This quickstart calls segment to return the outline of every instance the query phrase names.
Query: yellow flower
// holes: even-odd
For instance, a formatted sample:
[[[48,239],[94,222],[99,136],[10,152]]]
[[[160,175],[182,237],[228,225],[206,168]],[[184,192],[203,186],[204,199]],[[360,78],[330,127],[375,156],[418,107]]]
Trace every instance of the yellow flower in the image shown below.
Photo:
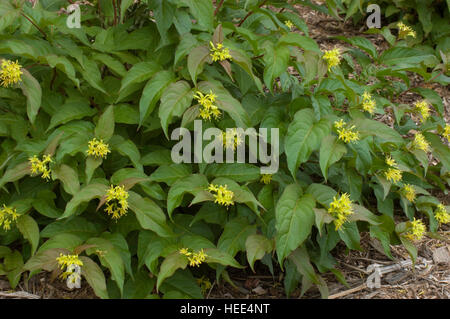
[[[425,122],[430,116],[429,104],[428,103],[426,100],[421,100],[423,101],[416,102],[415,105],[415,110],[421,114],[422,116],[422,122]]]
[[[339,139],[345,142],[346,143],[353,142],[359,140],[359,132],[355,131],[355,126],[348,127],[348,124],[346,123],[341,119],[340,121],[335,121],[334,124],[335,128],[336,128],[339,135]]]
[[[4,231],[7,231],[11,229],[11,223],[17,221],[18,214],[17,213],[15,208],[12,208],[7,206],[3,204],[3,208],[1,209],[0,210],[0,227],[3,226]]]
[[[399,169],[393,168],[388,168],[384,173],[386,179],[394,183],[399,182],[402,178],[402,173]]]
[[[408,229],[405,235],[405,237],[413,241],[418,240],[420,240],[424,235],[426,231],[426,227],[423,223],[422,220],[417,220],[414,218],[413,222],[410,221],[407,223]]]
[[[60,276],[62,279],[66,279],[67,277],[72,275],[75,271],[76,267],[72,267],[74,266],[78,266],[79,267],[83,266],[83,262],[79,259],[78,255],[64,255],[60,252],[60,256],[56,258],[56,259],[61,270],[65,270],[63,269],[66,268],[66,271],[61,274]],[[74,277],[76,276],[71,276]]]
[[[398,165],[395,160],[396,159],[394,159],[389,155],[387,155],[385,159],[386,164],[392,167],[398,167]]]
[[[38,160],[40,159],[35,155],[33,157],[29,158],[29,161],[31,165],[31,174],[34,175],[42,174],[42,178],[47,179],[45,180],[50,179],[50,173],[51,172],[50,168],[46,165],[53,162],[50,155],[44,155],[42,160]]]
[[[265,185],[270,184],[273,175],[271,174],[262,174],[260,181],[262,183],[267,184]]]
[[[292,21],[288,20],[287,19],[284,23],[288,28],[292,30],[294,27],[294,23],[293,25]]]
[[[1,66],[0,74],[1,86],[6,87],[6,88],[13,84],[15,84],[21,81],[21,77],[22,73],[21,68],[22,67],[17,61],[13,62],[9,60],[3,60]]]
[[[401,193],[408,201],[413,202],[415,201],[416,196],[416,192],[413,186],[409,184],[405,184],[401,190]]]
[[[354,213],[351,205],[352,203],[347,193],[343,193],[339,199],[336,198],[336,195],[333,199],[333,201],[328,209],[328,213],[334,218],[335,230],[339,230],[346,221],[349,215]]]
[[[188,251],[190,250],[187,248],[181,248],[179,251],[179,253],[183,255],[188,256],[192,255],[192,253]]]
[[[210,47],[211,45],[210,52],[211,52],[210,55],[213,61],[214,62],[219,61],[223,61],[228,59],[230,60],[233,58],[232,57],[229,52],[229,49],[225,47],[224,47],[222,43],[217,43],[217,46],[214,45],[213,42],[210,42]]]
[[[109,190],[107,191],[106,198],[106,206],[105,210],[112,218],[116,220],[125,215],[127,211],[128,207],[128,203],[127,199],[129,195],[124,186],[115,186],[111,185]]]
[[[417,149],[424,150],[422,151],[428,152],[430,148],[430,146],[423,135],[420,132],[415,135],[415,137],[412,146]]]
[[[449,124],[445,124],[447,125],[445,126],[443,134],[442,134],[444,138],[446,138],[450,143],[450,126]]]
[[[228,131],[230,132],[228,137],[227,132],[223,132],[222,135],[222,139],[223,143],[226,148],[230,148],[234,150],[238,147],[237,146],[241,145],[243,142],[241,134],[240,135],[235,127]]]
[[[201,276],[203,277],[199,278],[196,279],[197,283],[200,287],[203,294],[205,294],[212,286],[211,282],[210,281],[206,276]]]
[[[332,67],[339,65],[341,57],[340,58],[340,53],[339,49],[334,49],[332,50],[328,50],[324,51],[324,54],[322,58],[327,61],[328,67],[328,71],[330,71]]]
[[[447,210],[445,206],[443,204],[439,204],[437,209],[435,213],[435,217],[439,224],[446,224],[450,223],[450,215]]]
[[[199,116],[205,120],[210,120],[213,116],[216,120],[220,117],[221,113],[217,106],[213,104],[216,100],[216,96],[217,97],[211,90],[209,94],[204,95],[202,92],[199,91],[198,90],[194,96],[197,100],[201,107],[199,111]]]
[[[222,205],[227,207],[231,205],[234,205],[234,199],[233,201],[234,194],[232,191],[227,189],[227,185],[221,185],[217,186],[217,185],[210,184],[208,188],[208,191],[212,194],[213,194],[215,199],[215,203]]]
[[[406,36],[410,36],[414,38],[416,37],[416,34],[414,30],[410,27],[406,25],[401,22],[400,21],[397,25],[397,26],[399,29],[399,38],[402,39],[408,37]]]
[[[366,92],[364,92],[363,95],[363,100],[362,105],[364,110],[371,114],[373,114],[376,106],[376,102],[375,101],[372,97],[370,93]]]
[[[104,143],[103,140],[98,140],[95,138],[88,142],[89,146],[88,145],[89,149],[86,151],[88,155],[93,156],[97,158],[106,158],[107,154],[111,152],[109,148],[109,145]]]

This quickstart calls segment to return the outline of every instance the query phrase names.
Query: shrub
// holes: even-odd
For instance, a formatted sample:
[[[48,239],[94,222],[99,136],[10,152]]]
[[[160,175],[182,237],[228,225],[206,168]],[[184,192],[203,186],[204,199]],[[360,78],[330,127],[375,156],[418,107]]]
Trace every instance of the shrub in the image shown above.
[[[391,245],[403,244],[414,259],[417,253],[414,241],[448,221],[448,209],[432,193],[446,191],[450,179],[449,126],[445,124],[443,100],[430,88],[411,87],[408,75],[413,72],[432,82],[441,68],[440,81],[447,81],[448,71],[434,53],[406,46],[406,39],[398,39],[383,53],[364,37],[340,38],[346,44],[325,53],[308,34],[308,29],[291,4],[281,1],[220,1],[198,0],[100,1],[81,5],[81,28],[67,28],[66,1],[15,1],[0,2],[1,60],[0,117],[1,151],[0,274],[7,275],[13,288],[27,270],[31,276],[43,270],[62,276],[72,288],[85,279],[100,298],[188,297],[201,298],[209,278],[229,280],[228,267],[254,269],[256,265],[286,272],[285,285],[288,296],[301,282],[303,293],[316,284],[325,298],[328,290],[320,273],[333,272],[339,280],[345,281],[331,253],[340,241],[350,249],[360,250],[360,232],[368,232],[381,243],[388,257]],[[195,119],[202,121],[203,128],[279,128],[279,170],[273,174],[260,174],[264,163],[173,163],[170,152],[177,141],[170,139],[172,130],[181,126],[193,132]],[[252,145],[234,130],[225,141],[224,149]],[[402,104],[399,98],[409,90],[424,98],[414,105]],[[387,116],[390,122],[376,121]]]

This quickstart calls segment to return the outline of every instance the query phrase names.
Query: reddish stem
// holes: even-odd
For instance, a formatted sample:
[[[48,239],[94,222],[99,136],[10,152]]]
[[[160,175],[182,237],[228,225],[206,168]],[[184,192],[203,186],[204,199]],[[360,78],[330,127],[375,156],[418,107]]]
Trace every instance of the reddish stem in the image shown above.
[[[224,2],[224,0],[221,0],[221,1],[216,8],[214,12],[214,16],[216,16],[222,6]]]

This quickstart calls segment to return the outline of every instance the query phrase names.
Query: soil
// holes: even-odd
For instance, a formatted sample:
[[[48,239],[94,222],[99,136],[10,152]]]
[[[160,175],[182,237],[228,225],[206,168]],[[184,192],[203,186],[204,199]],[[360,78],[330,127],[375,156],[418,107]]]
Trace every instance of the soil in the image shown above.
[[[380,288],[367,288],[366,283],[368,274],[366,270],[368,266],[375,263],[384,266],[408,259],[409,255],[402,246],[390,246],[394,261],[386,257],[378,241],[370,238],[369,233],[361,233],[361,251],[349,251],[342,242],[332,253],[338,263],[336,268],[341,271],[348,285],[341,284],[332,273],[322,275],[328,286],[331,299],[450,299],[450,227],[444,224],[438,232],[439,238],[426,237],[417,243],[419,260],[416,269],[405,267],[382,276]],[[228,283],[214,284],[206,294],[206,298],[216,299],[220,298],[229,299],[239,298],[248,299],[262,298],[269,299],[286,298],[283,282],[283,273],[276,269],[274,277],[257,261],[255,274],[249,269],[240,270],[230,269],[229,274],[234,286]],[[333,18],[304,6],[298,6],[297,10],[309,27],[310,36],[315,39],[322,49],[327,49],[347,45],[341,41],[329,38],[338,35],[367,37],[381,51],[389,47],[381,35],[368,35],[363,33],[366,28],[363,24],[356,26],[350,22],[337,21]],[[0,279],[0,298],[45,299],[53,298],[64,299],[90,299],[97,298],[87,283],[83,280],[81,289],[70,290],[59,280],[51,281],[49,273],[41,273],[31,278],[28,282],[22,281],[14,292],[10,290],[8,281]],[[411,74],[410,78],[412,87],[426,87],[435,90],[443,99],[446,123],[450,123],[450,89],[436,83],[425,83],[421,77]],[[313,287],[300,297],[300,289],[296,289],[289,298],[321,298],[317,288]],[[419,95],[408,91],[397,102],[411,105],[420,99]],[[441,192],[434,195],[447,205],[450,203],[450,196]],[[394,123],[393,117],[390,113],[377,119],[389,125]]]

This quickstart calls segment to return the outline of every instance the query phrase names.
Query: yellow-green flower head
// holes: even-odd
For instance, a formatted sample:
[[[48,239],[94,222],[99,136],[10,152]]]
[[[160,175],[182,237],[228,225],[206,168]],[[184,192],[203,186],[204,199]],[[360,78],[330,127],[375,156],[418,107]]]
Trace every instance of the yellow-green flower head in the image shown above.
[[[189,263],[189,264],[191,267],[198,266],[205,261],[207,256],[202,248],[200,251],[194,252],[190,252],[188,248],[183,248],[179,250],[179,253],[188,257]]]
[[[199,91],[198,90],[194,96],[197,100],[201,107],[199,111],[199,115],[202,119],[206,120],[210,120],[213,116],[216,120],[220,117],[221,113],[217,106],[213,104],[215,102],[217,97],[211,90],[209,94],[204,95],[202,92]]]
[[[398,165],[395,160],[396,159],[394,159],[389,155],[387,155],[385,159],[386,164],[389,166],[397,168],[398,166]]]
[[[15,208],[9,207],[4,204],[3,205],[3,206],[0,210],[0,227],[3,227],[4,230],[7,231],[11,229],[11,224],[12,222],[16,222],[17,220],[18,215]]]
[[[106,206],[105,210],[113,219],[117,220],[122,216],[126,215],[128,207],[128,203],[127,199],[129,195],[124,186],[115,186],[111,185],[109,190],[107,191],[106,198]]]
[[[402,39],[407,38],[405,37],[410,36],[414,38],[416,37],[416,34],[414,30],[410,27],[406,25],[401,22],[400,21],[397,25],[397,26],[399,30],[399,38]]]
[[[216,185],[210,184],[208,188],[208,191],[212,194],[213,194],[215,199],[215,203],[225,206],[228,208],[230,205],[234,205],[234,201],[233,196],[234,198],[234,193],[230,190],[227,189],[227,185]]]
[[[424,151],[427,152],[430,150],[430,146],[423,135],[419,132],[415,135],[414,140],[412,145],[415,149],[419,149]]]
[[[53,162],[50,155],[44,155],[42,160],[38,160],[40,159],[35,155],[33,157],[29,158],[29,161],[31,165],[31,174],[34,175],[42,174],[42,176],[41,177],[47,180],[50,179],[50,173],[51,171],[49,167],[49,164]]]
[[[88,150],[86,151],[88,155],[93,156],[97,158],[106,158],[108,153],[110,153],[109,145],[103,142],[103,140],[98,140],[94,137],[92,140],[88,142]]]
[[[330,205],[328,209],[328,213],[334,218],[335,230],[339,230],[346,221],[349,215],[354,213],[352,206],[352,201],[347,193],[343,193],[339,199],[336,198],[336,195],[333,199],[333,201]]]
[[[444,138],[446,138],[450,143],[450,125],[448,124],[447,123],[444,129],[443,134],[442,134]]]
[[[231,56],[228,48],[224,47],[222,43],[217,43],[216,47],[213,42],[210,42],[210,47],[211,45],[210,51],[210,55],[213,61],[214,62],[219,61],[223,61],[228,59],[231,60],[233,56]]]
[[[413,186],[409,184],[405,184],[401,190],[401,193],[408,201],[413,202],[415,201],[416,197],[416,192]]]
[[[430,116],[430,111],[428,102],[425,100],[421,100],[423,101],[416,102],[415,105],[415,110],[422,115],[422,122],[425,122]]]
[[[65,279],[73,274],[75,269],[75,268],[71,266],[75,265],[81,267],[83,266],[83,262],[79,259],[78,255],[64,255],[60,252],[60,256],[56,258],[56,259],[61,270],[65,270],[63,269],[66,268],[66,271],[62,273],[60,277],[64,279]]]
[[[388,168],[384,173],[386,179],[394,183],[401,181],[402,177],[402,173],[399,169],[393,168]]]
[[[287,19],[284,23],[288,28],[292,30],[294,27],[294,23],[293,25],[292,21],[288,20]]]
[[[376,108],[376,103],[374,99],[372,97],[370,93],[366,92],[364,92],[362,97],[363,99],[362,105],[364,110],[371,114],[371,115],[374,114],[375,106]]]
[[[347,143],[353,142],[359,140],[359,132],[356,131],[354,125],[352,126],[351,127],[341,119],[340,121],[335,121],[334,124],[335,128],[336,128],[339,135],[339,139]]]
[[[244,142],[241,135],[237,130],[236,128],[232,128],[231,131],[230,129],[227,137],[227,132],[222,132],[222,138],[223,144],[225,148],[230,148],[234,150],[240,145]]]
[[[15,62],[8,60],[3,60],[1,65],[0,76],[1,86],[6,87],[6,88],[21,81],[21,75],[23,74],[21,70],[21,66],[17,61]]]
[[[422,221],[423,220],[416,220],[414,217],[414,220],[407,223],[408,230],[407,231],[405,235],[405,237],[413,241],[414,241],[422,239],[426,231],[426,227]]]
[[[443,204],[439,204],[436,211],[435,212],[435,217],[439,224],[446,224],[450,223],[450,215],[447,210],[445,206]]]
[[[266,185],[271,183],[272,177],[274,175],[270,174],[262,174],[260,181],[262,183],[266,184]]]
[[[340,63],[341,58],[339,49],[335,48],[337,49],[323,51],[325,52],[322,58],[327,62],[328,66],[328,71],[330,71],[332,67],[339,65]]]
[[[210,281],[206,276],[202,276],[202,277],[195,280],[200,287],[203,295],[204,294],[212,287],[212,285]]]

